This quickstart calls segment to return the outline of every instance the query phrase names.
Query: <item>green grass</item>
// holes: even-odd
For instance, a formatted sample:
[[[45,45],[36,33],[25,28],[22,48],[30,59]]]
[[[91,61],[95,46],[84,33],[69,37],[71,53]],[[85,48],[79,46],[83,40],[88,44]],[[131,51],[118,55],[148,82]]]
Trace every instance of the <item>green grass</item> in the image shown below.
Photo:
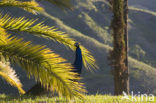
[[[156,102],[156,98],[154,96],[154,101],[151,100],[150,102],[149,97],[147,98],[147,102],[145,96],[142,100],[141,97],[136,97],[136,100],[132,100],[132,98],[133,97],[129,96],[130,100],[124,99],[123,100],[123,96],[119,96],[103,95],[90,95],[86,96],[86,99],[84,100],[75,99],[74,101],[74,99],[69,101],[64,98],[58,97],[45,97],[47,96],[37,97],[25,96],[17,97],[2,95],[0,95],[0,103],[154,103]]]

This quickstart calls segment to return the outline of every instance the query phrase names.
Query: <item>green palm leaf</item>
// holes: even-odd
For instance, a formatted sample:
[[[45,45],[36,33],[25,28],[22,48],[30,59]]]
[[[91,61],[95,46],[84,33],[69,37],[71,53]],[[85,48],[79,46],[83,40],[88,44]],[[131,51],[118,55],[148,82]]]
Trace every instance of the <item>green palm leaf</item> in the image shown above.
[[[32,20],[24,19],[24,17],[16,18],[12,18],[7,15],[4,16],[1,16],[0,21],[1,25],[0,26],[5,29],[7,30],[14,31],[29,32],[27,33],[33,34],[37,36],[43,37],[44,38],[48,38],[52,40],[57,41],[60,43],[61,43],[70,48],[73,50],[75,50],[75,45],[74,47],[75,42],[74,40],[68,37],[68,35],[63,32],[59,31],[58,32],[56,28],[47,26],[42,23],[43,22],[35,24],[36,20]],[[95,60],[94,58],[88,50],[82,46],[81,46],[83,58],[83,61],[86,68],[91,70],[91,67],[95,69],[96,67],[97,69],[96,63],[95,65]]]
[[[34,76],[37,81],[40,81],[43,86],[50,90],[58,92],[59,95],[65,96],[68,98],[76,97],[83,98],[83,93],[85,93],[86,92],[82,84],[72,80],[77,80],[81,79],[77,77],[75,73],[71,72],[72,68],[74,68],[70,65],[72,64],[66,63],[66,60],[62,58],[58,55],[53,52],[49,49],[44,47],[45,46],[38,45],[34,46],[29,42],[25,42],[21,39],[13,38],[14,37],[9,38],[8,38],[7,34],[6,37],[4,40],[8,43],[0,42],[0,51],[5,58],[9,58],[9,61],[12,63],[16,63],[26,70],[27,72],[30,76]]]
[[[0,63],[0,76],[4,79],[11,85],[17,88],[21,94],[24,94],[26,92],[22,89],[22,85],[14,70],[12,69],[8,63],[3,63],[1,60]]]
[[[9,6],[22,8],[23,9],[31,13],[36,14],[37,14],[37,13],[42,11],[43,13],[44,9],[41,7],[40,7],[38,3],[34,1],[24,1],[10,0],[1,0],[0,3],[0,7],[5,7]]]

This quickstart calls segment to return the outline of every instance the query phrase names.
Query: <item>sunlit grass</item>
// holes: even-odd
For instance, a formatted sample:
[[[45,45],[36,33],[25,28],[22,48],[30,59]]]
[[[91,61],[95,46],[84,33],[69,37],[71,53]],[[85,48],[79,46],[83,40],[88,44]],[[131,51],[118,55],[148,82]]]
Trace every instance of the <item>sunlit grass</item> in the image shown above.
[[[127,99],[123,99],[123,96],[116,96],[106,95],[102,95],[96,94],[98,95],[90,95],[86,96],[86,99],[84,100],[75,99],[74,101],[74,99],[69,101],[64,98],[60,97],[50,97],[42,96],[38,97],[28,96],[15,97],[3,95],[0,95],[0,103],[154,103],[156,102],[156,98],[149,100],[151,99],[148,96],[146,101],[146,97],[143,97],[143,99],[140,95],[140,97],[137,97],[134,99],[133,100],[131,96],[129,96],[129,100]]]

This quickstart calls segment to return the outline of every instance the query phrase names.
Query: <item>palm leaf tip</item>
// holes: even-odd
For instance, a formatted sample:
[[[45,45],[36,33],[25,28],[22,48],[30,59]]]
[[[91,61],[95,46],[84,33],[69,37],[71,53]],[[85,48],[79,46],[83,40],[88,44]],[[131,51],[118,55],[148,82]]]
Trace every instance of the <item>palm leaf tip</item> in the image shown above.
[[[81,45],[80,47],[82,51],[83,62],[85,67],[89,70],[92,71],[98,69],[98,66],[96,65],[96,61],[94,57],[95,56],[92,56],[91,52],[87,50],[84,46]],[[93,68],[93,69],[92,70],[92,68]]]
[[[0,61],[0,76],[6,80],[9,84],[17,88],[21,94],[24,94],[26,92],[22,89],[22,85],[14,70],[6,63],[4,63]]]

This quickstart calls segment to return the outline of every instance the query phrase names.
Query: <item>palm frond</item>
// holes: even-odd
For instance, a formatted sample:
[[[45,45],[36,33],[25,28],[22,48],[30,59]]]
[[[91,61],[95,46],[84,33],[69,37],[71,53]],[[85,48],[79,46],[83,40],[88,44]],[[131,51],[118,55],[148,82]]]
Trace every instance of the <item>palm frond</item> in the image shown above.
[[[0,44],[7,44],[7,42],[9,35],[7,35],[6,31],[4,31],[6,30],[0,27]],[[1,54],[1,53],[0,52],[0,54]]]
[[[58,55],[53,52],[49,49],[44,47],[45,46],[38,45],[34,46],[29,42],[25,42],[21,39],[10,37],[9,39],[8,37],[7,43],[0,42],[0,51],[5,58],[9,58],[9,61],[12,63],[16,63],[26,70],[27,72],[30,76],[34,76],[37,81],[40,81],[43,86],[50,90],[58,92],[59,95],[62,95],[67,97],[68,98],[76,97],[83,98],[83,93],[86,92],[82,84],[72,80],[78,80],[81,78],[76,77],[76,74],[72,72],[71,71],[73,67],[68,63],[66,63],[66,60],[62,58]]]
[[[21,94],[24,94],[26,92],[22,89],[22,85],[14,70],[10,67],[9,63],[3,63],[1,60],[0,63],[0,76],[4,79],[11,85],[17,88]]]
[[[85,47],[81,45],[80,47],[82,51],[83,62],[85,67],[91,71],[93,70],[90,68],[98,69],[98,66],[95,64],[96,60],[95,59],[92,55]]]
[[[43,11],[45,10],[41,7],[40,7],[38,3],[34,1],[24,1],[10,0],[1,0],[0,3],[0,7],[9,7],[7,6],[17,7],[21,8],[31,13],[36,14],[42,11]]]
[[[58,32],[56,28],[47,26],[42,23],[39,23],[35,24],[36,20],[32,20],[24,19],[24,17],[18,18],[12,18],[7,15],[3,16],[1,16],[0,21],[1,25],[0,26],[5,29],[7,30],[14,31],[29,32],[27,33],[33,34],[37,36],[43,37],[44,38],[48,38],[52,40],[57,41],[60,43],[61,43],[70,48],[73,50],[75,50],[75,45],[74,47],[75,41],[73,39],[69,38],[69,36],[63,32],[59,31]],[[83,62],[86,68],[91,70],[91,67],[95,69],[96,69],[97,66],[96,66],[94,57],[91,54],[87,49],[82,46],[81,47],[83,58]]]

